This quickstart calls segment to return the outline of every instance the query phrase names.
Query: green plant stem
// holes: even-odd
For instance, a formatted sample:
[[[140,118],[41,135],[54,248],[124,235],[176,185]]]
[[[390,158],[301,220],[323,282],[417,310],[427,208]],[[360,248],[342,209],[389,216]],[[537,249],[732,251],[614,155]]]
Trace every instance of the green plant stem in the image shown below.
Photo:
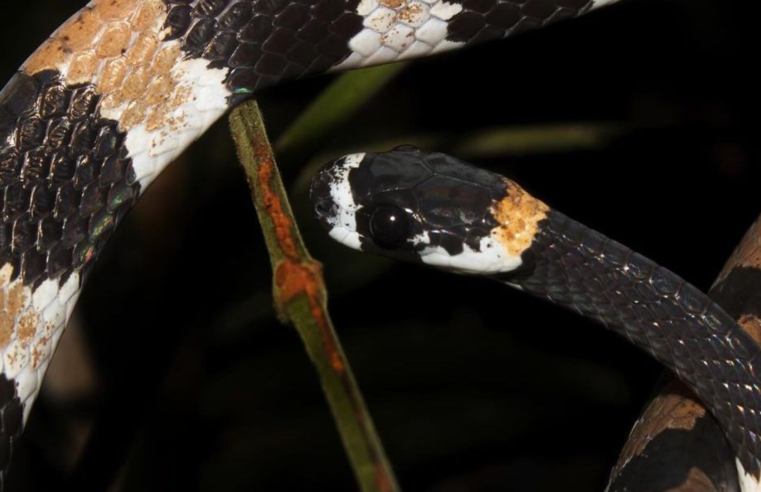
[[[329,317],[326,306],[327,293],[324,286],[320,264],[312,259],[302,241],[281,180],[258,106],[253,101],[240,106],[230,115],[230,124],[240,161],[245,171],[269,252],[274,274],[274,297],[279,319],[295,326],[316,369],[361,490],[367,492],[391,492],[399,490],[392,470]]]

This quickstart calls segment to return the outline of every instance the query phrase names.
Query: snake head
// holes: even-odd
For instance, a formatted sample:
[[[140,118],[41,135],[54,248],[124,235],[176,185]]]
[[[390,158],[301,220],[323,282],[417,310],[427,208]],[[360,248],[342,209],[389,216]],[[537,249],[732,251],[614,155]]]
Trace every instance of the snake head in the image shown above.
[[[310,198],[317,218],[335,240],[354,249],[399,259],[423,263],[461,273],[477,274],[510,272],[522,264],[521,251],[511,250],[503,241],[505,228],[498,212],[515,185],[504,177],[472,166],[445,154],[425,152],[411,146],[402,146],[387,152],[352,154],[332,161],[323,167],[312,180]]]

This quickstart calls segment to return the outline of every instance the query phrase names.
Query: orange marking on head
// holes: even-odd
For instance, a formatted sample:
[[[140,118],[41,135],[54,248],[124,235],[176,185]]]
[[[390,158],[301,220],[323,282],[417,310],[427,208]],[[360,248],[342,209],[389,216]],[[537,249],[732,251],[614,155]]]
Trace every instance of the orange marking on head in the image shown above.
[[[549,207],[529,194],[514,182],[506,179],[507,196],[493,206],[491,212],[500,225],[492,233],[499,243],[503,245],[508,254],[518,256],[529,248],[538,230],[538,223],[546,217]]]

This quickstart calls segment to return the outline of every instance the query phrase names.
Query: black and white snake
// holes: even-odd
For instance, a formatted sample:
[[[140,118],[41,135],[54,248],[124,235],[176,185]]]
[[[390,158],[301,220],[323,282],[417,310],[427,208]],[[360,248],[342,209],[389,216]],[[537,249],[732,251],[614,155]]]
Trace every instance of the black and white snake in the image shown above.
[[[587,12],[616,0],[485,0],[481,1],[401,0],[308,0],[291,2],[278,0],[95,0],[72,18],[27,60],[0,95],[0,183],[3,187],[2,226],[0,230],[0,285],[4,308],[0,317],[1,388],[0,483],[8,471],[13,444],[19,438],[53,353],[93,262],[116,226],[158,173],[232,106],[258,90],[293,78],[434,54],[530,29]]]
[[[317,217],[336,241],[358,250],[429,265],[449,271],[494,279],[592,318],[620,334],[667,366],[697,394],[723,427],[736,457],[742,490],[757,490],[761,461],[760,421],[761,389],[756,372],[761,373],[761,348],[721,307],[684,280],[624,246],[576,222],[528,194],[514,182],[441,153],[428,153],[407,145],[387,152],[354,154],[330,162],[313,178],[310,196]]]

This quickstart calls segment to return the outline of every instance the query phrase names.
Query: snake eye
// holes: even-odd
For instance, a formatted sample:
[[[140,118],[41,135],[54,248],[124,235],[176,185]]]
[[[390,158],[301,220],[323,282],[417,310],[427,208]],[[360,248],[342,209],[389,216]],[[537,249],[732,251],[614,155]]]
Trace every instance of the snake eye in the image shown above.
[[[388,249],[397,249],[405,243],[409,235],[410,227],[408,219],[405,212],[401,209],[395,206],[389,205],[379,205],[373,211],[369,221],[370,234],[373,240],[378,246]]]

